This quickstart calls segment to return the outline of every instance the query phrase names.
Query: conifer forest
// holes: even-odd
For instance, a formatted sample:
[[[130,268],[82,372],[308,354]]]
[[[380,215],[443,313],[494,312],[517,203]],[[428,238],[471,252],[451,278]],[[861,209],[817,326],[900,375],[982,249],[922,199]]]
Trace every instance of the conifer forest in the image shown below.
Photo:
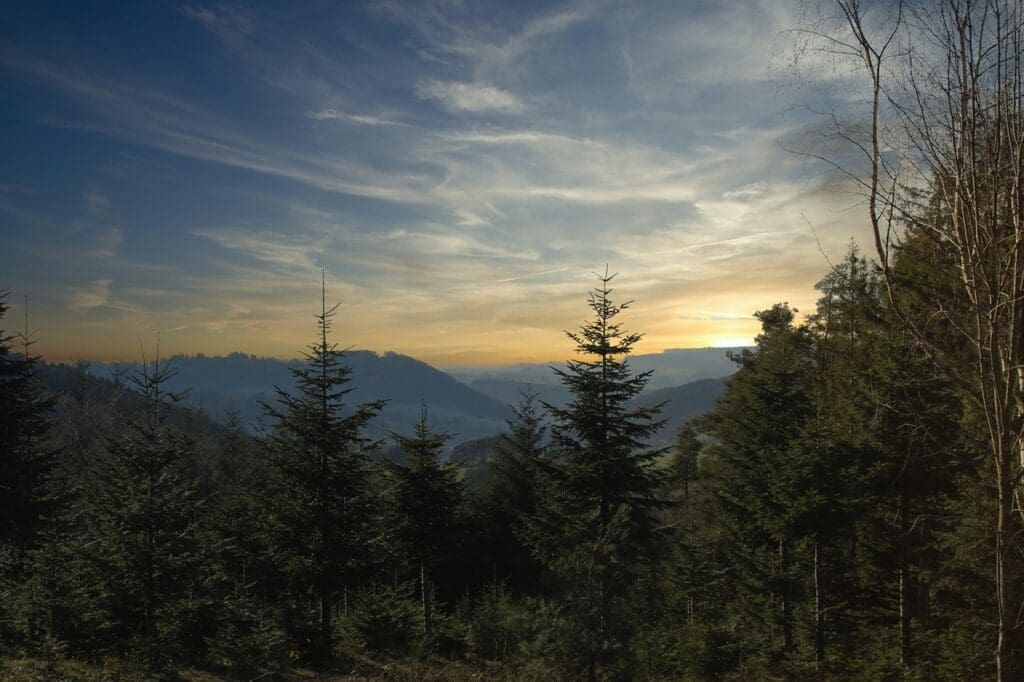
[[[869,238],[830,258],[822,249],[813,309],[779,301],[754,313],[759,329],[752,345],[730,349],[731,372],[707,407],[671,423],[668,399],[643,400],[658,374],[632,362],[646,334],[630,322],[646,300],[631,300],[631,272],[610,262],[576,293],[577,323],[565,332],[575,354],[549,368],[562,400],[521,389],[500,431],[455,447],[455,432],[440,426],[429,393],[406,424],[379,421],[394,399],[351,365],[347,303],[331,299],[331,270],[309,285],[308,325],[288,382],[249,406],[258,419],[201,410],[175,380],[179,369],[147,340],[137,365],[105,375],[39,354],[24,305],[1,273],[0,326],[0,678],[15,680],[948,680],[1024,680],[1024,10],[1013,0],[945,0],[872,4],[839,0],[787,33],[795,69],[841,69],[860,108],[858,118],[826,112],[816,133],[786,152],[823,171],[838,186],[836,206],[855,213]]]

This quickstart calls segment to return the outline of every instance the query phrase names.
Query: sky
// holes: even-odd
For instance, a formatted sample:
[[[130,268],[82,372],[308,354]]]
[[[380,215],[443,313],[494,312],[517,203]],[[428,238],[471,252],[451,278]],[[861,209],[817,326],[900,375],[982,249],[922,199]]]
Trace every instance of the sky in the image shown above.
[[[25,295],[37,351],[47,360],[132,360],[159,341],[162,353],[231,353],[294,358],[314,337],[323,270],[329,302],[340,301],[334,335],[340,346],[404,353],[441,366],[549,361],[572,354],[565,332],[587,319],[586,296],[598,272],[617,272],[613,298],[635,301],[622,317],[626,328],[646,334],[636,351],[749,344],[759,328],[751,313],[782,300],[809,311],[816,297],[813,286],[854,239],[866,245],[865,210],[817,167],[786,149],[815,125],[814,104],[836,93],[836,82],[798,80],[789,71],[785,32],[801,20],[796,7],[779,0],[528,3],[480,0],[204,4],[188,2],[7,2],[0,11],[0,288],[10,289],[7,329],[21,329]]]

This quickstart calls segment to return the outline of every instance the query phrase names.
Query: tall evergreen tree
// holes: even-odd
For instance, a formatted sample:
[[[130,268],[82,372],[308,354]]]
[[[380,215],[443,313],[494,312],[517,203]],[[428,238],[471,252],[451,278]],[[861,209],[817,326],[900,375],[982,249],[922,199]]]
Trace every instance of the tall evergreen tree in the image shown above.
[[[539,468],[545,465],[547,454],[547,429],[535,392],[525,392],[520,403],[512,407],[514,417],[507,421],[508,431],[498,437],[494,458],[488,462],[488,474],[477,494],[480,510],[481,534],[487,538],[486,551],[490,555],[493,580],[507,580],[512,587],[522,590],[535,590],[540,568],[530,551],[526,541],[526,520],[535,515],[537,506]]]
[[[101,625],[121,643],[130,642],[150,665],[163,665],[178,652],[178,639],[188,635],[189,624],[182,620],[183,601],[196,583],[196,568],[199,561],[196,531],[200,504],[197,482],[192,475],[195,451],[193,442],[169,422],[172,412],[181,395],[166,390],[165,383],[174,376],[174,370],[157,360],[150,364],[144,362],[132,380],[137,398],[136,413],[126,418],[121,434],[110,441],[104,457],[97,461],[88,478],[84,514],[89,543],[83,549],[88,552],[92,578],[99,581],[100,607],[104,621]]]
[[[366,452],[370,443],[363,431],[386,403],[379,399],[350,408],[346,405],[352,369],[344,363],[344,353],[329,339],[337,306],[327,307],[324,287],[321,312],[316,317],[320,337],[304,352],[305,365],[291,370],[296,383],[296,393],[277,388],[278,406],[263,406],[274,424],[266,442],[272,473],[267,498],[275,518],[275,544],[282,565],[302,592],[299,602],[311,595],[317,603],[318,640],[315,654],[322,657],[330,655],[335,603],[345,588],[353,585],[366,565],[368,544],[372,534],[373,506],[367,487],[370,465]]]
[[[736,358],[741,368],[727,381],[726,392],[713,410],[701,420],[702,428],[717,441],[708,454],[717,461],[717,497],[721,517],[735,550],[731,559],[740,591],[736,605],[741,623],[760,635],[746,641],[755,653],[771,657],[791,655],[795,649],[795,610],[797,582],[794,578],[795,547],[806,531],[799,522],[806,518],[796,497],[806,484],[812,459],[806,453],[794,458],[794,450],[815,412],[810,380],[813,358],[807,330],[793,327],[794,311],[783,303],[756,314],[763,326],[754,351],[743,350]]]
[[[56,453],[48,441],[49,415],[54,403],[53,398],[45,394],[37,374],[37,360],[30,352],[31,341],[27,329],[22,333],[21,349],[14,348],[15,336],[0,329],[0,545],[8,544],[20,552],[32,545],[44,521],[55,513],[60,499],[56,483]],[[0,321],[8,310],[6,290],[0,290]]]
[[[207,483],[212,489],[204,520],[204,587],[218,605],[215,612],[216,630],[208,639],[212,655],[232,666],[236,673],[251,676],[262,665],[272,665],[280,658],[285,640],[277,610],[286,583],[268,545],[269,508],[264,503],[262,484],[267,481],[267,464],[257,456],[257,442],[244,430],[237,412],[229,412]]]
[[[661,406],[633,408],[629,402],[643,391],[652,372],[632,373],[626,358],[643,335],[625,331],[616,317],[632,303],[614,304],[610,284],[615,276],[606,273],[588,297],[594,317],[576,332],[566,332],[583,359],[570,360],[566,368],[554,370],[573,396],[566,407],[545,404],[552,416],[552,449],[558,461],[545,468],[544,497],[531,524],[531,540],[538,557],[561,582],[563,606],[581,640],[578,644],[588,677],[592,679],[617,656],[623,656],[629,635],[625,612],[627,588],[654,544],[656,533],[656,491],[663,477],[655,462],[665,451],[647,447],[647,441],[663,423],[658,417]]]
[[[697,474],[698,464],[698,457],[702,447],[695,428],[692,423],[687,422],[679,429],[669,462],[668,473],[666,483],[669,487],[678,489],[680,496],[678,502],[682,507],[682,511],[688,534],[692,536],[694,521],[691,500],[692,487]]]
[[[429,634],[433,628],[433,571],[455,548],[460,534],[463,492],[457,469],[454,465],[443,461],[443,450],[452,435],[431,431],[424,408],[411,436],[392,435],[404,459],[404,463],[390,463],[388,473],[391,484],[389,512],[387,518],[388,530],[392,537],[394,555],[404,567],[418,572],[425,631]]]
[[[807,319],[807,330],[812,344],[813,366],[809,378],[813,400],[813,416],[794,445],[793,461],[802,460],[810,473],[797,497],[802,497],[811,534],[811,582],[815,660],[819,668],[825,664],[826,643],[830,635],[846,633],[854,626],[849,621],[850,609],[862,596],[855,591],[854,559],[849,548],[856,545],[856,520],[864,517],[866,492],[876,453],[870,442],[870,426],[864,423],[862,405],[868,402],[862,379],[871,362],[882,320],[878,280],[853,242],[846,255],[815,287],[821,293],[815,310]]]
[[[955,450],[958,444],[957,421],[961,406],[951,384],[939,374],[893,316],[884,298],[881,280],[852,246],[846,258],[816,286],[821,293],[816,313],[809,318],[817,360],[817,410],[835,426],[833,433],[849,445],[852,456],[840,476],[846,487],[847,512],[842,535],[854,534],[856,553],[843,556],[846,593],[837,595],[846,606],[831,609],[835,617],[845,619],[842,630],[859,630],[868,641],[876,631],[898,624],[898,656],[874,654],[873,659],[887,658],[910,670],[913,665],[912,622],[929,627],[924,576],[935,568],[936,531],[948,525],[941,512],[949,500],[963,466]],[[926,259],[918,258],[912,267],[921,270],[930,267]]]
[[[38,634],[39,625],[34,618],[21,619],[15,616],[23,596],[25,575],[31,571],[31,554],[42,542],[45,534],[56,529],[53,523],[66,499],[58,474],[57,449],[52,445],[50,416],[55,400],[45,393],[37,373],[37,358],[30,353],[30,334],[27,328],[21,335],[20,349],[14,347],[16,336],[0,328],[0,641],[19,628],[32,639]],[[8,311],[7,290],[0,290],[0,323]],[[16,627],[16,621],[24,621],[21,628]]]

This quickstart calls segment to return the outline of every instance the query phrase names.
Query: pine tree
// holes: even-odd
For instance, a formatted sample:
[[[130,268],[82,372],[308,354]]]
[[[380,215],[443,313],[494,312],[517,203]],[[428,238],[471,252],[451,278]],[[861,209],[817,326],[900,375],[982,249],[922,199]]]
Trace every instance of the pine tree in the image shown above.
[[[202,502],[193,476],[195,444],[169,422],[180,395],[167,390],[165,384],[176,372],[158,359],[151,364],[144,363],[131,380],[137,399],[137,413],[125,419],[121,434],[108,443],[105,454],[89,473],[84,508],[90,573],[98,582],[104,621],[101,626],[110,632],[118,645],[130,641],[149,666],[162,666],[179,653],[179,641],[190,633],[186,599],[196,587],[199,558],[197,539],[198,518]]]
[[[539,470],[547,459],[547,429],[535,392],[527,391],[518,405],[511,406],[513,417],[507,421],[508,431],[498,436],[493,459],[487,462],[487,476],[474,497],[477,508],[473,516],[479,527],[477,535],[481,538],[480,550],[489,561],[486,567],[493,581],[506,581],[517,590],[536,590],[540,569],[526,542],[526,520],[536,514]]]
[[[755,652],[771,656],[792,654],[795,649],[795,610],[797,581],[793,578],[796,543],[808,532],[802,525],[808,515],[797,497],[807,484],[813,459],[805,451],[797,458],[795,449],[815,412],[810,374],[813,367],[812,345],[805,329],[793,327],[794,311],[783,303],[756,314],[762,325],[762,332],[756,339],[756,351],[744,350],[735,357],[741,368],[727,381],[726,390],[716,407],[701,420],[702,429],[717,441],[708,454],[716,463],[717,498],[722,521],[735,548],[732,558],[737,579],[739,616],[751,633],[761,633],[746,642]],[[775,639],[781,629],[781,648]]]
[[[583,359],[570,360],[566,368],[554,370],[572,394],[572,400],[564,408],[545,404],[552,416],[552,450],[558,461],[544,468],[544,497],[531,523],[530,538],[537,556],[563,585],[562,604],[580,640],[578,648],[589,679],[595,679],[600,669],[624,653],[629,634],[624,611],[627,605],[626,590],[655,543],[657,502],[655,494],[662,478],[655,462],[665,451],[647,447],[647,441],[663,423],[657,419],[661,406],[634,408],[628,404],[645,388],[652,372],[632,373],[626,358],[643,335],[624,331],[617,317],[630,303],[615,304],[611,298],[613,277],[606,272],[588,298],[594,317],[576,332],[566,332]]]
[[[681,504],[688,535],[692,536],[694,529],[693,511],[691,505],[691,497],[692,487],[696,477],[698,466],[698,457],[702,447],[695,428],[693,424],[688,422],[679,429],[669,462],[666,484],[671,487],[679,489],[682,498],[677,501]]]
[[[390,481],[390,502],[387,522],[395,556],[405,568],[418,571],[424,627],[428,634],[433,630],[433,570],[455,550],[462,522],[463,489],[455,465],[443,461],[443,450],[452,435],[433,432],[428,424],[426,408],[424,408],[411,436],[392,435],[404,459],[404,463],[390,463],[387,473]]]
[[[214,656],[230,665],[236,674],[250,677],[262,666],[272,666],[282,658],[285,637],[274,607],[286,590],[286,582],[268,547],[269,510],[263,502],[261,485],[267,481],[267,463],[257,456],[257,443],[245,430],[237,412],[229,412],[208,483],[213,490],[204,518],[204,587],[218,605],[215,612],[216,630],[208,639],[209,648]]]
[[[15,336],[0,329],[0,639],[13,638],[15,630],[32,640],[44,626],[34,609],[26,609],[25,587],[32,570],[32,555],[57,529],[56,521],[68,499],[58,463],[59,450],[52,443],[50,417],[55,400],[45,393],[38,375],[38,359],[31,354],[31,341],[26,315],[26,330],[20,334],[20,348],[14,348]],[[7,311],[6,290],[0,290],[0,322]]]
[[[371,465],[365,451],[371,444],[363,432],[386,403],[380,399],[349,408],[345,401],[350,392],[351,369],[344,362],[344,353],[329,339],[337,305],[327,308],[324,288],[321,313],[316,316],[320,338],[304,353],[305,365],[291,370],[297,386],[294,394],[278,388],[278,406],[263,406],[274,423],[266,443],[272,475],[266,496],[274,516],[274,541],[282,567],[300,589],[315,599],[318,607],[317,623],[319,634],[315,654],[322,657],[330,656],[335,602],[357,581],[368,559],[367,549],[372,533],[373,508],[367,485]]]
[[[55,400],[45,394],[37,375],[37,358],[30,354],[31,342],[27,328],[23,334],[20,354],[13,346],[14,336],[0,329],[0,545],[8,545],[20,552],[33,545],[44,522],[56,513],[61,499],[57,485],[56,452],[47,441],[50,427],[49,416]],[[6,290],[0,290],[0,321],[7,312]]]
[[[913,666],[912,621],[927,626],[929,619],[924,605],[922,576],[934,566],[935,531],[945,525],[940,512],[955,488],[955,478],[963,468],[956,455],[959,400],[948,381],[944,381],[892,315],[884,298],[881,280],[852,246],[845,259],[816,286],[821,293],[816,313],[809,318],[817,358],[816,399],[818,416],[832,426],[830,439],[818,439],[812,448],[832,440],[833,452],[844,451],[845,462],[834,470],[833,481],[846,489],[831,488],[832,494],[843,501],[843,514],[817,514],[834,548],[857,546],[856,554],[835,551],[826,542],[822,548],[836,604],[828,604],[834,630],[849,632],[861,627],[863,646],[894,621],[898,623],[898,664],[907,670]],[[871,658],[896,660],[891,648],[880,657],[877,649]],[[903,267],[928,268],[927,261],[920,259]]]
[[[882,316],[878,280],[852,242],[845,257],[815,287],[821,293],[814,313],[807,318],[807,330],[813,346],[813,368],[809,377],[815,410],[793,447],[791,463],[805,467],[804,489],[791,498],[803,506],[803,528],[809,532],[814,649],[816,665],[820,668],[825,664],[826,644],[831,634],[852,630],[851,607],[863,596],[855,590],[854,563],[849,547],[856,544],[857,522],[868,511],[863,505],[875,451],[868,439],[872,428],[861,419],[862,406],[867,400],[861,380],[870,362]]]

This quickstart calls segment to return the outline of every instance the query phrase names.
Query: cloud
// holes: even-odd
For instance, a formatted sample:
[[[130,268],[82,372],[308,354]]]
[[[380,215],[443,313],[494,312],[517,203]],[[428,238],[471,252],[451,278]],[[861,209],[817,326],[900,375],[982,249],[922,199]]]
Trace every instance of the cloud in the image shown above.
[[[365,125],[378,126],[414,127],[410,124],[377,116],[352,114],[330,108],[309,113],[310,118],[321,121],[328,120],[336,120]]]
[[[239,35],[251,34],[255,29],[255,23],[252,16],[243,8],[237,5],[222,3],[213,8],[203,7],[195,7],[186,5],[181,8],[183,14],[197,21],[210,32],[222,39]]]
[[[73,287],[68,291],[67,298],[69,309],[76,313],[83,314],[88,313],[97,308],[110,306],[111,287],[112,279],[97,279],[90,282],[86,287]]]
[[[410,254],[423,254],[478,258],[533,260],[537,259],[537,253],[531,249],[508,248],[497,244],[487,244],[468,235],[447,233],[412,232],[400,228],[386,235],[386,239],[403,242],[408,245]]]
[[[261,231],[254,231],[237,228],[208,229],[192,229],[192,234],[209,240],[221,247],[247,256],[271,265],[281,266],[294,275],[303,272],[310,272],[318,269],[317,254],[323,249],[323,243],[319,240],[307,240],[298,235],[284,235]]]
[[[70,141],[97,132],[116,142],[103,164],[117,166],[116,212],[105,199],[105,185],[84,173],[60,190],[83,216],[63,251],[47,242],[70,229],[57,214],[21,218],[12,245],[64,274],[58,288],[82,312],[110,305],[110,286],[117,281],[116,303],[136,302],[148,329],[187,325],[194,344],[277,354],[294,353],[310,299],[317,299],[320,266],[347,300],[345,342],[430,356],[479,350],[487,356],[571,353],[559,332],[583,317],[591,272],[607,263],[620,272],[623,298],[637,298],[629,319],[654,345],[700,345],[716,323],[734,337],[753,331],[748,312],[785,297],[805,308],[824,266],[801,214],[807,213],[827,250],[840,249],[862,224],[858,213],[830,211],[835,203],[776,142],[801,125],[778,114],[785,105],[766,67],[775,29],[790,19],[769,0],[740,3],[666,3],[655,11],[627,3],[581,0],[538,11],[476,3],[389,1],[306,10],[190,4],[181,10],[200,39],[187,68],[209,67],[207,84],[227,86],[213,94],[154,64],[139,66],[103,53],[73,54],[0,44],[3,75],[58,95],[24,100],[34,121],[63,127]],[[3,193],[0,208],[45,214],[38,197]],[[126,235],[140,261],[130,264],[123,253]]]
[[[103,77],[68,64],[55,64],[0,52],[0,64],[37,79],[85,106],[82,117],[63,122],[49,121],[64,127],[95,132],[183,156],[282,177],[327,191],[397,202],[415,203],[425,201],[425,191],[432,183],[430,178],[402,172],[383,172],[357,160],[322,151],[300,151],[273,138],[247,133],[242,127],[195,103],[127,79]]]
[[[117,255],[120,246],[123,240],[123,231],[114,227],[100,231],[95,237],[95,241],[93,247],[87,250],[86,254],[92,257],[106,259],[110,259]]]
[[[528,279],[538,278],[565,272],[569,269],[565,267],[555,268],[557,269],[546,270],[539,272],[534,272],[512,277],[498,279],[497,282],[502,283],[508,283],[520,281]]]
[[[89,212],[93,214],[102,213],[106,212],[110,205],[109,199],[97,192],[87,190],[82,193],[86,203]]]
[[[679,319],[685,320],[702,321],[750,320],[752,316],[750,313],[742,313],[723,311],[712,311],[701,309],[694,309],[687,313],[680,315]]]
[[[734,190],[727,191],[723,194],[723,198],[728,199],[740,199],[757,197],[765,193],[767,189],[767,183],[762,180],[744,186]]]
[[[418,96],[422,99],[433,99],[439,101],[448,111],[477,113],[488,112],[498,112],[508,114],[522,113],[526,108],[525,104],[515,95],[507,91],[488,85],[450,81],[428,80],[418,84],[416,90]]]

